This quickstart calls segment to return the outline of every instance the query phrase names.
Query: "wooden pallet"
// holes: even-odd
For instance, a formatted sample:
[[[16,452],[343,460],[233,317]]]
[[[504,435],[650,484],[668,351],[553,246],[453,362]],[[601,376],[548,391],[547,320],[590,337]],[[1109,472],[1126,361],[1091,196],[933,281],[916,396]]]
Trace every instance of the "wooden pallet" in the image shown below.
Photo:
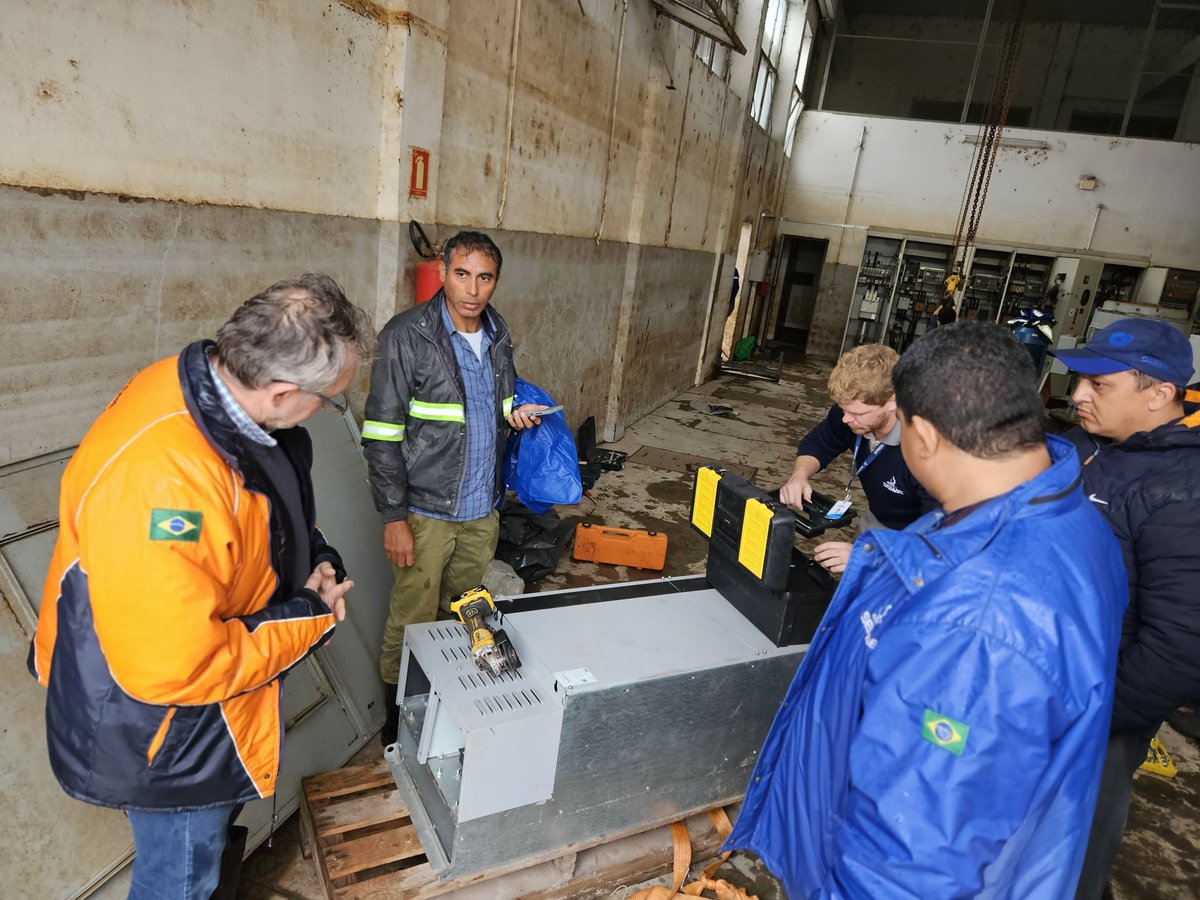
[[[327,898],[345,898],[361,896],[358,886],[389,874],[404,873],[403,881],[418,887],[435,880],[407,811],[401,801],[389,768],[381,758],[377,763],[341,769],[304,778],[300,818],[302,851],[305,858],[314,858]]]
[[[441,883],[430,866],[385,761],[304,777],[300,817],[303,856],[314,859],[328,900],[380,900],[399,897],[414,900],[433,897],[495,900],[500,897],[589,899],[608,895],[614,888],[670,872],[673,852],[666,821],[646,824],[612,836],[605,842],[570,847],[488,872]],[[696,861],[714,855],[721,842],[706,815],[700,814],[687,819]]]

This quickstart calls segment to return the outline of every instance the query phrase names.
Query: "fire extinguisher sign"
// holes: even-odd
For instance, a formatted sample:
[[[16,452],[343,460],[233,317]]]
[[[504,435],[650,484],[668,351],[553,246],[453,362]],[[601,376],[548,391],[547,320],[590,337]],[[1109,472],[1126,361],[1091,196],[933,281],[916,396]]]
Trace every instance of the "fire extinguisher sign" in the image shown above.
[[[427,197],[428,189],[430,151],[415,146],[411,148],[410,188],[409,194],[413,197]]]

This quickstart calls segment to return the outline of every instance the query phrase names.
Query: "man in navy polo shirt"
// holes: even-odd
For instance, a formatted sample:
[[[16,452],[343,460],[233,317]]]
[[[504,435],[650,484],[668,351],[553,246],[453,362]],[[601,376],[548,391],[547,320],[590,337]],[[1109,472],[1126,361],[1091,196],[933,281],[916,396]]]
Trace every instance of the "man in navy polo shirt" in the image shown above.
[[[1145,759],[1148,745],[1168,714],[1200,696],[1200,496],[1200,406],[1185,400],[1185,387],[1193,378],[1193,359],[1188,337],[1165,321],[1122,318],[1098,332],[1080,349],[1050,351],[1081,377],[1072,398],[1077,405],[1081,428],[1067,433],[1081,456],[1084,491],[1117,536],[1129,578],[1129,603],[1124,618],[1116,674],[1111,729],[1098,800],[1077,896],[1091,900],[1102,896],[1125,829],[1134,773]]]
[[[828,390],[834,404],[824,420],[799,442],[793,474],[780,491],[781,501],[797,509],[813,495],[810,479],[846,450],[852,450],[851,476],[860,480],[870,511],[859,511],[860,530],[880,527],[900,530],[938,505],[911,474],[900,450],[900,427],[890,373],[900,356],[892,348],[875,343],[854,348],[840,358],[829,379]],[[814,558],[833,573],[843,572],[852,546],[849,542],[824,542],[815,549]]]

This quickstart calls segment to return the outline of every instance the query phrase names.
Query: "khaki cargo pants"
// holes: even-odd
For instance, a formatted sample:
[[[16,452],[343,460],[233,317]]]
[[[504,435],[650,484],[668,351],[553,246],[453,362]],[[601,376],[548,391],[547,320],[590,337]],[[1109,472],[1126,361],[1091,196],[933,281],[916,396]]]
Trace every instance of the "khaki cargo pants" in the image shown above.
[[[494,555],[499,533],[499,514],[494,509],[489,515],[466,522],[452,522],[410,513],[408,520],[414,536],[414,565],[404,568],[393,566],[395,579],[390,598],[389,614],[385,627],[380,658],[381,679],[391,685],[398,682],[405,629],[407,625],[435,621],[440,609],[445,617],[450,615],[449,602],[451,598],[482,583],[487,566]]]

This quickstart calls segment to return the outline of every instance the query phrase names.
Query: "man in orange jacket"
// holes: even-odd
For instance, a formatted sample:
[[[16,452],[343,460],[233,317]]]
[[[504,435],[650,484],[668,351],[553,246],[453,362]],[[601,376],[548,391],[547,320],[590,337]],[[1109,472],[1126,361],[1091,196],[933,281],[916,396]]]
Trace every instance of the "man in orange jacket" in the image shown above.
[[[65,792],[83,801],[127,810],[136,850],[130,898],[208,898],[215,887],[230,825],[244,802],[274,794],[282,747],[281,676],[329,638],[345,611],[346,580],[340,557],[317,529],[310,471],[313,445],[299,424],[348,387],[372,344],[371,322],[327,275],[307,275],[275,285],[243,304],[211,341],[200,341],[136,374],[89,429],[63,475],[60,498],[60,529],[45,587],[29,666],[47,689],[47,735],[51,766]]]

